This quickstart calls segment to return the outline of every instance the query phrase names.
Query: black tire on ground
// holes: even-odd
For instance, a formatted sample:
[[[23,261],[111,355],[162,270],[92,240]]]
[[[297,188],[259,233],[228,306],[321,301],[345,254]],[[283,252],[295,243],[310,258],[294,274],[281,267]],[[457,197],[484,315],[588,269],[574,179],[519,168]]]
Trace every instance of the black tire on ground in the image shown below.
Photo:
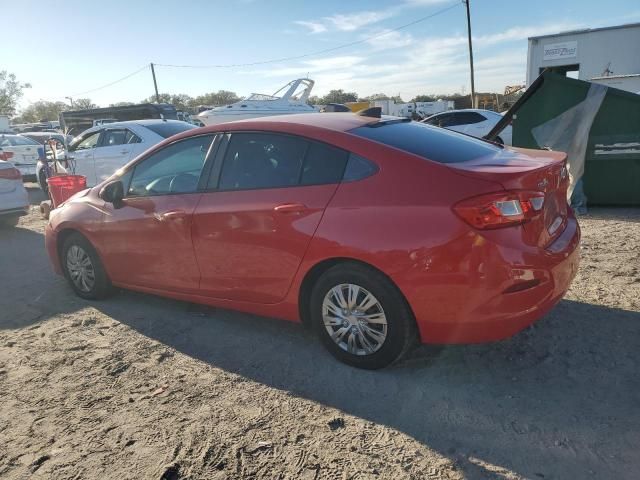
[[[108,297],[113,291],[113,287],[98,255],[95,249],[85,237],[78,233],[73,233],[64,240],[61,252],[61,263],[65,276],[76,294],[82,298],[94,300],[102,299]],[[74,246],[78,247],[88,255],[94,274],[94,282],[90,289],[83,290],[76,285],[72,279],[67,260],[69,254],[69,250]]]
[[[48,195],[48,188],[47,179],[44,171],[42,169],[39,174],[38,182],[42,190],[45,194],[46,195]]]
[[[341,361],[352,366],[365,369],[379,369],[390,365],[402,358],[416,342],[417,336],[417,331],[414,317],[404,298],[398,289],[385,275],[374,269],[355,262],[345,262],[331,268],[321,275],[313,288],[310,303],[312,325],[320,339],[331,354]],[[324,324],[323,317],[323,304],[325,297],[332,288],[343,284],[353,284],[365,289],[372,294],[379,301],[387,321],[387,332],[386,337],[379,349],[370,354],[358,355],[347,351],[334,342]]]
[[[0,228],[8,228],[17,226],[19,222],[20,217],[16,216],[10,216],[6,217],[0,217]]]

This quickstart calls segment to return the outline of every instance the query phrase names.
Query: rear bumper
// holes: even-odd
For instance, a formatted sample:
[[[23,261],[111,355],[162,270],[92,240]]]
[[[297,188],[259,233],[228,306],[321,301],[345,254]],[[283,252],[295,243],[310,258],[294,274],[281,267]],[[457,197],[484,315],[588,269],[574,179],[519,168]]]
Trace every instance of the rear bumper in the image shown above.
[[[499,340],[510,337],[538,320],[556,305],[565,294],[578,270],[580,231],[576,218],[570,217],[563,233],[548,247],[520,257],[517,262],[507,260],[514,257],[514,251],[498,245],[483,245],[481,253],[474,258],[473,251],[457,265],[462,265],[466,271],[451,272],[441,277],[441,283],[437,285],[425,275],[422,279],[426,285],[419,285],[420,279],[413,275],[409,278],[395,279],[412,307],[416,318],[422,343],[442,344],[479,343]],[[513,286],[527,287],[520,290]]]
[[[29,205],[21,207],[8,209],[0,210],[0,217],[18,217],[27,215],[29,212]]]

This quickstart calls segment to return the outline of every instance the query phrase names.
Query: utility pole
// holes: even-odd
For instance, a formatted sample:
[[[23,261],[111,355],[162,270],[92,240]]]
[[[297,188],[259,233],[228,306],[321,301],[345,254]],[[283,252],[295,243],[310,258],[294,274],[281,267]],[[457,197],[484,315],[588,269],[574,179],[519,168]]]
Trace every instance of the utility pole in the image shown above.
[[[468,35],[469,57],[470,67],[471,89],[471,107],[476,109],[476,101],[474,79],[474,71],[473,58],[472,41],[470,11],[469,0],[462,0],[466,7],[467,19]]]
[[[70,101],[70,105],[72,109],[73,107],[73,98],[68,96],[64,98],[67,99]]]
[[[154,87],[155,89],[156,103],[160,103],[160,98],[159,96],[157,84],[155,72],[153,63],[150,63],[152,75],[153,77]]]

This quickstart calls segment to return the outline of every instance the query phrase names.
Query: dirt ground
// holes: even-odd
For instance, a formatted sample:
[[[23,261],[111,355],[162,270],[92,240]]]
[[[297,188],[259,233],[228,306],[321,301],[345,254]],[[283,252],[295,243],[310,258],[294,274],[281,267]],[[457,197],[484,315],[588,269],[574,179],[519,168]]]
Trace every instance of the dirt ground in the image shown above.
[[[83,302],[51,269],[43,247],[43,222],[35,209],[40,193],[32,188],[33,212],[14,230],[0,232],[0,477],[11,479],[41,478],[52,479],[389,479],[640,479],[640,209],[594,209],[580,221],[583,229],[583,258],[580,271],[567,297],[537,325],[509,340],[489,345],[417,349],[409,359],[392,368],[372,373],[343,366],[327,354],[312,334],[297,325],[128,292],[102,302]]]

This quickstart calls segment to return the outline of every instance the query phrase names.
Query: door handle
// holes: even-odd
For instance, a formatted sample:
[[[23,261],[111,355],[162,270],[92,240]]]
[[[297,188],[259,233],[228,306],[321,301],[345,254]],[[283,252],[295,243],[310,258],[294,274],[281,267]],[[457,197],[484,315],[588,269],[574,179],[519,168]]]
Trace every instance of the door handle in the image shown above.
[[[119,152],[123,155],[124,155],[128,153],[130,152],[127,150],[122,150]]]
[[[282,214],[291,213],[301,213],[307,209],[306,205],[299,203],[290,203],[286,204],[282,204],[274,207],[274,211],[278,213],[284,213]]]
[[[156,216],[160,221],[179,220],[183,219],[186,215],[186,212],[181,210],[171,210],[173,211],[168,211],[164,213],[160,214]]]

